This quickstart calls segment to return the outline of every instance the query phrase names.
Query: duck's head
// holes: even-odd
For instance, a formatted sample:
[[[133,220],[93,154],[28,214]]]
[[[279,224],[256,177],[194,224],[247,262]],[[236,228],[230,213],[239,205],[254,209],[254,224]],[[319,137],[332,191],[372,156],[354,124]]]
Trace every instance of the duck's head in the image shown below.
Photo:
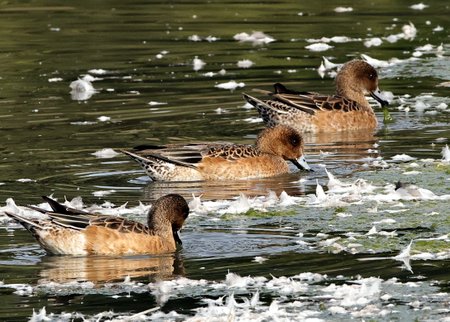
[[[189,207],[185,199],[181,196],[177,194],[168,194],[156,200],[152,206],[149,213],[148,218],[148,226],[157,229],[157,226],[164,225],[170,225],[172,229],[173,237],[177,244],[182,244],[181,240],[178,234],[178,232],[182,227],[189,213]]]
[[[336,83],[337,93],[351,99],[353,99],[351,92],[361,93],[364,95],[370,95],[383,106],[390,104],[383,96],[378,86],[378,74],[375,68],[363,60],[353,60],[343,65],[336,77]]]
[[[278,125],[273,127],[267,128],[260,133],[256,143],[258,147],[262,152],[276,155],[290,161],[300,169],[311,171],[311,170],[304,157],[304,141],[302,135],[292,127],[284,125]]]

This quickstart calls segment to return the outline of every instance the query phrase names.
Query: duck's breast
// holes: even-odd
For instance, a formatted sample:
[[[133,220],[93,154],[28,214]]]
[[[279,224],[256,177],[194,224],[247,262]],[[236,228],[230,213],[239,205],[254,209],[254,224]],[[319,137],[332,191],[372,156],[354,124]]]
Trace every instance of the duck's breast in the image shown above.
[[[282,158],[269,155],[263,155],[259,156],[242,158],[232,161],[221,158],[205,158],[199,165],[199,170],[204,178],[207,180],[239,180],[253,178],[263,178],[289,172],[289,168],[286,162]]]

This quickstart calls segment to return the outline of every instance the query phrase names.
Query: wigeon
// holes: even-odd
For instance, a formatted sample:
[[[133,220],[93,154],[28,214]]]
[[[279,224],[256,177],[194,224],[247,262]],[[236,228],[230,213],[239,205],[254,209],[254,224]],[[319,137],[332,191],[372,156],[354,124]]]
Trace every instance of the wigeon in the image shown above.
[[[261,100],[244,93],[244,98],[252,105],[256,107],[264,122],[269,126],[280,124],[289,125],[301,132],[325,132],[359,130],[363,129],[372,130],[377,127],[377,120],[374,112],[364,95],[370,95],[383,106],[389,104],[383,97],[378,87],[378,75],[376,70],[367,62],[360,60],[353,60],[343,65],[336,77],[336,95],[326,95],[310,92],[301,92],[290,90],[278,83],[274,85],[275,89],[274,93],[269,93],[270,100]]]
[[[140,164],[144,169],[150,178],[156,181],[190,181],[213,180],[234,180],[256,178],[263,178],[288,173],[290,168],[286,161],[290,161],[300,169],[311,170],[304,158],[303,138],[299,132],[291,127],[284,125],[279,125],[274,127],[264,129],[257,138],[255,145],[245,145],[214,143],[200,143],[181,145],[151,146],[144,145],[137,147],[132,151],[122,151]]]
[[[49,211],[33,206],[28,206],[46,215],[49,218],[35,219],[29,219],[17,214],[6,212],[7,215],[18,222],[31,232],[38,242],[49,254],[58,255],[124,255],[147,254],[158,254],[175,252],[177,243],[182,244],[178,234],[189,212],[189,208],[185,199],[178,194],[170,194],[160,198],[154,202],[148,214],[147,225],[120,217],[90,213],[66,207],[52,199],[44,197],[54,211]]]

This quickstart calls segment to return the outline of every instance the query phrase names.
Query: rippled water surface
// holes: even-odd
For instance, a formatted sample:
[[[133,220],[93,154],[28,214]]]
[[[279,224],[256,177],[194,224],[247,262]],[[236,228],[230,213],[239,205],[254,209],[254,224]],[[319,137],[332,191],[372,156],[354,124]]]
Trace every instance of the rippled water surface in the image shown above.
[[[341,1],[313,2],[284,1],[275,3],[264,1],[149,1],[7,2],[0,4],[0,150],[2,154],[0,169],[0,290],[2,301],[0,320],[22,321],[32,317],[68,320],[87,318],[98,320],[129,318],[172,320],[308,320],[450,320],[450,287],[449,157],[444,154],[450,135],[450,114],[449,5],[444,1],[430,0],[412,7],[412,1],[350,1],[342,8]],[[295,89],[330,93],[334,92],[333,71],[317,72],[323,57],[340,64],[363,55],[380,71],[380,89],[394,94],[389,110],[392,120],[385,119],[383,110],[372,101],[380,124],[375,133],[305,135],[307,160],[315,171],[311,173],[296,172],[270,179],[229,182],[162,183],[150,181],[137,164],[120,154],[102,157],[93,154],[106,148],[117,150],[137,145],[217,140],[251,144],[264,126],[256,111],[244,104],[241,93],[257,88],[269,91],[276,81]],[[48,257],[31,236],[3,214],[9,197],[18,205],[39,204],[41,194],[71,200],[82,208],[100,205],[103,211],[144,220],[142,206],[169,192],[181,193],[190,203],[192,212],[181,234],[184,246],[176,254],[158,257]],[[82,96],[71,93],[70,83],[88,74],[94,77],[95,92]],[[236,35],[261,31],[267,36],[260,42],[238,41]],[[230,90],[217,87],[232,80],[243,86]],[[393,189],[398,180],[407,185],[400,192]],[[339,181],[329,180],[325,168]],[[206,64],[194,64],[196,57]]]

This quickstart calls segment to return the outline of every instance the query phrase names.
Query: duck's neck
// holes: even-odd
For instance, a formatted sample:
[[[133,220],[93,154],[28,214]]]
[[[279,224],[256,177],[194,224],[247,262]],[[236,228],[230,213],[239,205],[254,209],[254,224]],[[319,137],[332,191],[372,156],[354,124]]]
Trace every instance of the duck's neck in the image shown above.
[[[157,212],[152,212],[154,213],[149,214],[147,225],[150,230],[156,235],[166,238],[171,238],[171,236],[173,236],[172,230],[172,226],[169,220],[167,220],[164,216],[160,216]]]
[[[260,153],[272,155],[278,155],[277,148],[277,144],[273,141],[274,140],[270,141],[265,138],[262,138],[258,140],[256,144],[256,148],[259,152]]]
[[[347,84],[349,83],[343,84],[343,83],[342,79],[336,79],[336,95],[352,100],[358,103],[359,106],[364,110],[368,112],[374,114],[373,110],[371,106],[368,102],[364,94],[363,95],[363,91],[354,84]]]

